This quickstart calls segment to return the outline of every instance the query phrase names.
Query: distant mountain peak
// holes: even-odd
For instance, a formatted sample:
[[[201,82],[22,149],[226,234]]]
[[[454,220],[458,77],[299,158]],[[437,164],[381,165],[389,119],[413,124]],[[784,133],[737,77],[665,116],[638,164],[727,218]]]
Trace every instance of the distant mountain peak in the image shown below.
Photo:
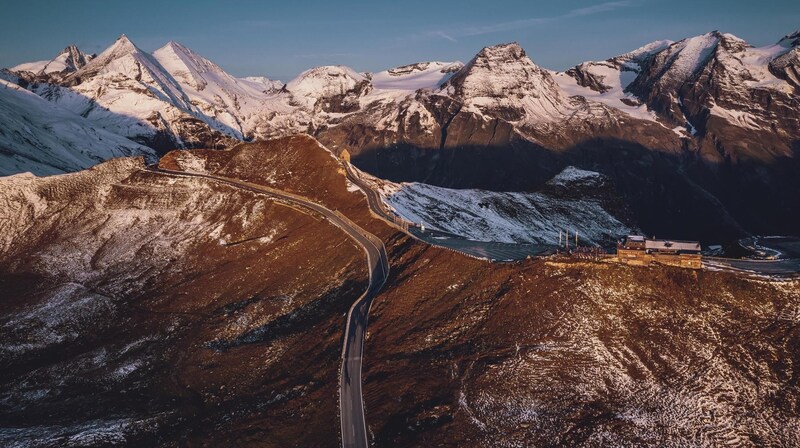
[[[75,44],[67,46],[58,56],[65,55],[65,62],[67,66],[72,71],[79,69],[86,65],[93,57],[82,52]]]
[[[165,67],[180,64],[187,70],[202,73],[210,71],[224,72],[219,66],[185,46],[175,41],[170,41],[154,52],[153,56],[162,63]]]
[[[421,62],[399,66],[387,70],[386,73],[391,76],[404,76],[426,71],[431,70],[438,70],[442,73],[447,73],[454,72],[462,68],[464,64],[458,61],[453,62],[427,61],[425,62]]]
[[[476,56],[476,59],[491,59],[514,60],[520,60],[527,57],[526,53],[522,47],[516,42],[507,43],[484,47]]]
[[[194,56],[199,56],[195,52],[186,46],[174,40],[171,40],[154,52],[155,53],[160,51],[164,51],[168,50],[180,53],[183,53]]]
[[[474,58],[442,85],[442,90],[450,93],[471,107],[468,108],[482,114],[488,113],[497,115],[509,121],[545,121],[562,115],[566,106],[566,101],[549,72],[536,65],[526,54],[523,48],[517,42],[513,42],[483,48]]]
[[[43,61],[21,64],[11,69],[15,71],[25,71],[33,73],[36,75],[51,75],[55,77],[59,77],[73,72],[85,66],[94,57],[84,54],[76,45],[72,44],[66,47],[54,58],[48,61]]]
[[[644,45],[636,49],[618,56],[613,57],[607,60],[609,62],[615,63],[636,62],[644,59],[667,48],[676,42],[669,40],[657,40]]]
[[[344,65],[318,67],[305,71],[285,85],[285,89],[292,93],[293,97],[309,108],[336,113],[351,112],[359,109],[358,98],[369,93],[373,87],[369,78]]]
[[[800,29],[795,31],[784,36],[777,44],[787,47],[793,47],[800,46]]]
[[[110,48],[117,49],[121,49],[133,51],[138,49],[134,43],[123,33],[115,42]]]

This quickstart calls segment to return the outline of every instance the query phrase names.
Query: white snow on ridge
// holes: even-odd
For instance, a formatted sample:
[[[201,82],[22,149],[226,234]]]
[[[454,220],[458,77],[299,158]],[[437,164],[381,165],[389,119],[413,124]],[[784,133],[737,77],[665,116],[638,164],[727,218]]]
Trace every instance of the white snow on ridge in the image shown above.
[[[366,77],[345,66],[323,66],[307,70],[302,73],[296,78],[287,83],[286,89],[297,96],[308,98],[311,102],[311,106],[317,99],[344,94],[354,89],[358,84],[368,80]]]
[[[259,85],[264,87],[268,91],[273,90],[277,90],[281,89],[284,85],[283,81],[277,80],[272,80],[266,77],[262,76],[250,76],[242,78],[243,80],[258,84]]]
[[[770,88],[788,93],[793,93],[793,88],[789,83],[782,79],[776,77],[769,71],[769,63],[774,59],[791,50],[779,44],[767,46],[752,48],[747,48],[741,58],[741,64],[756,81],[746,80],[745,83],[748,87],[755,88]]]
[[[634,50],[614,58],[616,60],[631,63],[636,63],[633,61],[659,52],[667,48],[675,42],[668,40],[658,40],[644,45]]]
[[[170,42],[154,52],[153,56],[161,65],[177,82],[184,93],[205,117],[211,118],[235,131],[235,137],[240,138],[250,130],[249,122],[258,114],[266,111],[264,105],[270,97],[265,92],[268,80],[261,82],[236,78],[230,75],[217,65],[176,42]]]
[[[579,65],[580,69],[591,74],[595,78],[601,80],[602,84],[609,89],[604,92],[599,92],[587,87],[581,86],[575,78],[563,72],[551,72],[553,78],[562,90],[569,96],[581,96],[590,101],[598,102],[621,111],[637,119],[657,122],[657,115],[633,95],[624,91],[636,79],[640,71],[639,61],[643,58],[668,48],[673,42],[669,40],[658,40],[645,45],[632,51],[605,61],[596,61],[586,62]]]
[[[47,74],[52,73],[58,73],[68,69],[72,68],[67,61],[70,55],[68,52],[63,52],[52,60],[47,62],[44,66],[40,71]]]
[[[41,61],[37,61],[25,63],[20,64],[10,68],[10,70],[19,72],[21,71],[25,71],[33,73],[39,73],[52,61],[48,60],[43,60]]]
[[[415,91],[421,89],[435,89],[445,82],[459,69],[464,65],[460,62],[443,62],[435,61],[408,65],[370,74],[374,89],[392,90]]]
[[[88,120],[42,98],[35,94],[5,80],[0,80],[0,123],[4,123],[0,131],[0,176],[29,171],[39,175],[56,174],[84,169],[110,158],[137,155],[156,156],[153,150],[118,135],[99,128]]]

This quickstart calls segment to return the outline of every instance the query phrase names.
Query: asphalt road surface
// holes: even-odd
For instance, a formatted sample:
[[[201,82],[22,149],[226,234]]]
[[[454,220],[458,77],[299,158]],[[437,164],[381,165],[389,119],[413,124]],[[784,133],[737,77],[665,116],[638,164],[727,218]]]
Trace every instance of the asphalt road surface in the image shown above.
[[[703,260],[704,267],[740,272],[748,274],[783,276],[792,276],[800,273],[800,259],[760,260],[713,258],[708,257]]]
[[[251,191],[268,195],[300,206],[323,216],[331,223],[345,232],[363,248],[367,256],[369,271],[369,287],[348,310],[343,346],[340,385],[340,412],[342,445],[347,448],[353,447],[364,448],[370,446],[364,412],[361,383],[363,347],[369,312],[372,301],[384,284],[388,276],[389,270],[388,258],[382,241],[357,225],[341,214],[301,196],[270,188],[265,186],[227,177],[160,169],[156,167],[149,167],[151,171],[179,176],[202,177]]]

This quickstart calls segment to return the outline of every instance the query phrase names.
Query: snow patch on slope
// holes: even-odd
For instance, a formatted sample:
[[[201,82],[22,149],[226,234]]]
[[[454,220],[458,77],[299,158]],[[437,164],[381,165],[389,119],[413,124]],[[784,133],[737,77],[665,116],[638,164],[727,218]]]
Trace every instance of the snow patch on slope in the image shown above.
[[[456,190],[419,183],[394,183],[377,180],[383,201],[400,216],[409,221],[417,223],[423,222],[428,227],[460,235],[473,240],[486,241],[557,244],[559,230],[578,231],[582,241],[597,244],[609,244],[633,230],[604,209],[600,202],[593,198],[565,198],[546,193],[493,192],[475,189]],[[590,187],[603,178],[599,173],[568,167],[550,181],[549,185],[569,188]]]
[[[371,80],[375,89],[393,90],[414,91],[421,89],[434,89],[439,87],[445,82],[457,71],[463,67],[463,63],[459,62],[443,62],[436,61],[413,64],[399,67],[371,74]]]
[[[262,76],[250,76],[242,78],[242,79],[259,85],[264,87],[266,91],[280,90],[284,85],[283,81],[277,80],[272,80],[266,77]]]
[[[601,103],[621,111],[635,118],[642,120],[657,121],[655,112],[651,111],[635,96],[625,91],[630,84],[634,81],[641,71],[640,64],[644,58],[663,50],[674,42],[667,40],[661,40],[650,43],[628,53],[603,61],[595,61],[582,63],[573,69],[595,80],[601,84],[601,88],[597,90],[590,87],[580,85],[575,77],[571,76],[572,71],[552,73],[554,79],[561,89],[569,96],[582,96],[588,100]]]
[[[666,51],[672,60],[668,71],[665,77],[675,82],[686,82],[706,61],[710,57],[717,46],[720,40],[717,34],[712,32],[700,36],[684,39],[672,45]]]
[[[27,171],[40,175],[56,174],[83,169],[110,158],[137,155],[143,155],[154,158],[155,154],[153,150],[118,135],[99,128],[86,119],[45,100],[35,94],[4,80],[0,80],[0,122],[4,124],[0,130],[0,175],[4,176]]]
[[[576,79],[565,73],[554,73],[553,78],[563,91],[569,96],[581,96],[590,101],[601,103],[621,111],[637,119],[657,122],[657,114],[650,110],[633,95],[624,91],[627,86],[634,80],[637,74],[630,70],[621,70],[608,63],[600,62],[584,68],[602,79],[604,84],[610,88],[606,92],[601,92],[579,85]]]

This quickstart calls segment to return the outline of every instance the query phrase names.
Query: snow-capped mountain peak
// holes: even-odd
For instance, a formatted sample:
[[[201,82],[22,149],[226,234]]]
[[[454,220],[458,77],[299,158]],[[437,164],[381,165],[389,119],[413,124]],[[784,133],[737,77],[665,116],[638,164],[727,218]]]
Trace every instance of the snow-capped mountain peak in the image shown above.
[[[537,66],[526,54],[520,45],[514,42],[483,48],[477,55],[442,86],[444,92],[450,93],[463,102],[472,111],[483,114],[492,111],[508,121],[540,121],[562,116],[566,106],[566,100],[549,72]]]
[[[658,40],[647,44],[627,53],[608,59],[609,62],[622,63],[634,63],[638,65],[639,62],[648,57],[663,50],[673,44],[674,42],[670,40]]]
[[[197,54],[188,48],[174,41],[170,41],[165,45],[154,52],[153,55],[167,71],[183,84],[189,85],[198,90],[203,90],[208,83],[203,74],[212,73],[219,75],[226,74],[219,66]]]
[[[307,107],[319,109],[329,112],[342,112],[354,110],[358,108],[357,102],[358,98],[367,94],[373,89],[370,79],[346,66],[322,66],[305,71],[286,85],[286,89],[294,95],[295,99]]]
[[[81,79],[100,74],[110,72],[119,72],[136,76],[140,76],[140,73],[135,73],[141,68],[129,66],[127,62],[141,62],[151,66],[151,58],[137,47],[123,34],[114,43],[92,60],[85,66],[70,77],[71,82],[79,83]],[[131,59],[124,59],[129,55]]]
[[[110,54],[111,55],[116,55],[125,54],[133,52],[140,52],[137,46],[123,33],[114,43],[98,56],[98,60],[104,57],[108,58]]]
[[[57,71],[63,71],[66,69],[73,71],[78,70],[90,62],[93,57],[92,55],[87,55],[78,49],[76,45],[71,45],[66,47],[53,62],[63,60],[64,68]],[[47,67],[50,68],[57,68],[55,67]]]
[[[287,90],[295,94],[313,97],[324,97],[343,94],[351,90],[358,84],[364,82],[370,82],[367,78],[348,67],[339,65],[340,66],[322,66],[313,68],[305,71],[287,84]]]
[[[667,71],[663,79],[676,83],[681,83],[687,81],[712,55],[714,50],[720,42],[721,36],[719,32],[715,31],[709,33],[681,40],[671,45],[665,50],[666,54],[664,56],[670,60]]]
[[[21,72],[29,72],[36,75],[67,74],[75,71],[83,67],[94,57],[81,52],[76,45],[69,45],[54,58],[47,61],[39,61],[28,63],[24,63],[11,68],[12,71]]]
[[[192,110],[190,102],[176,81],[153,56],[141,50],[123,34],[114,43],[81,69],[75,72],[65,79],[66,85],[74,85],[84,83],[88,78],[105,84],[118,85],[122,79],[128,79],[125,89],[130,89],[130,83],[135,83],[148,90],[155,96],[185,110]]]
[[[259,80],[237,78],[229,74],[216,64],[177,42],[171,41],[153,53],[153,57],[177,82],[193,104],[204,116],[209,117],[235,131],[238,136],[245,135],[249,130],[246,122],[256,118],[259,113],[267,113],[266,103],[269,96],[274,93],[274,84],[266,78]]]
[[[778,44],[788,47],[795,47],[800,45],[800,29],[788,34],[781,39]]]

